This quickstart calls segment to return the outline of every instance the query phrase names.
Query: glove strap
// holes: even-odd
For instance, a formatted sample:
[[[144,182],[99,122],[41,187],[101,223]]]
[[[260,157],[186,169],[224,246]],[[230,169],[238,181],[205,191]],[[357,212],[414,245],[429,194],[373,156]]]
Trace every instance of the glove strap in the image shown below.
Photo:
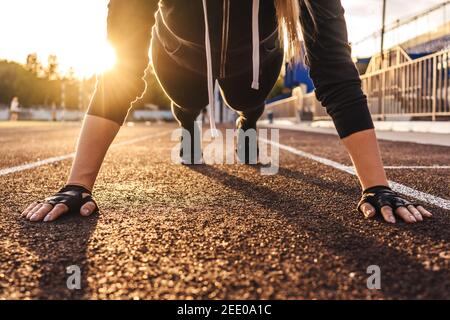
[[[94,199],[93,199],[91,191],[86,188],[82,186],[74,185],[68,185],[65,186],[55,194],[45,199],[44,202],[53,206],[60,204],[66,205],[69,209],[70,213],[78,212],[83,205],[91,201],[97,206],[94,212],[98,210],[98,207]],[[83,198],[84,193],[89,194]]]
[[[76,185],[68,184],[64,186],[59,192],[74,191],[80,192],[82,193],[86,193],[90,195],[92,195],[92,191],[91,191],[86,188],[82,186]]]
[[[376,193],[380,191],[387,190],[393,191],[392,190],[389,186],[380,185],[376,185],[365,189],[362,193],[364,194],[371,193]]]

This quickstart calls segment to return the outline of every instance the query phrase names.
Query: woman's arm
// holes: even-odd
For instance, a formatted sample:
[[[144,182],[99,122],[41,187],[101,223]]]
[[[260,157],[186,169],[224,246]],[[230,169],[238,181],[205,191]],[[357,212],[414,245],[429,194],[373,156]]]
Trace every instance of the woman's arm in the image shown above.
[[[95,116],[87,115],[84,121],[78,142],[76,154],[67,184],[79,185],[91,190],[92,190],[99,171],[106,153],[118,132],[120,127],[117,123],[107,119]]]
[[[354,165],[363,190],[364,189],[379,185],[389,186],[383,166],[374,129],[369,129],[355,133],[341,140],[348,151]]]
[[[389,188],[368,106],[366,97],[362,91],[359,75],[351,57],[351,49],[348,42],[347,29],[342,6],[340,0],[300,0],[301,8],[301,22],[307,55],[307,63],[310,68],[310,74],[316,88],[316,95],[332,118],[341,139],[351,157],[364,192],[363,199],[359,208],[366,217],[373,217],[379,210],[387,222],[395,223],[394,212],[407,222],[411,223],[423,220],[421,216],[430,217],[430,213],[420,206],[415,207],[407,202]]]
[[[81,186],[88,190],[82,194],[83,198],[89,196],[92,190],[105,155],[110,145],[114,139],[120,128],[120,125],[110,120],[94,116],[86,115],[78,141],[76,153],[67,185],[77,186]],[[59,203],[55,205],[47,203],[32,202],[22,213],[21,215],[34,222],[41,221],[50,222],[55,220],[68,211],[69,207],[65,204]],[[94,212],[97,208],[95,202],[89,201],[81,206],[80,213],[84,216],[88,216]]]
[[[158,7],[158,0],[110,0],[109,5],[107,24],[108,28],[108,38],[115,49],[117,56],[117,62],[114,69],[104,73],[98,80],[95,92],[82,128],[75,157],[67,186],[48,199],[44,203],[36,202],[32,203],[21,214],[31,221],[53,221],[70,210],[74,212],[80,211],[81,215],[88,216],[98,208],[90,195],[105,155],[109,147],[126,118],[130,105],[134,101],[142,94],[146,86],[144,79],[144,73],[149,63],[148,54],[151,36],[151,29],[154,23],[154,14]]]
[[[355,133],[341,140],[349,153],[356,170],[359,179],[363,189],[366,190],[374,186],[389,186],[381,158],[374,129],[370,129]],[[413,223],[424,220],[422,217],[430,217],[433,215],[421,206],[414,207],[412,204],[408,206],[397,208],[395,213],[402,218],[405,222]],[[385,206],[381,208],[381,213],[386,221],[392,223],[396,223],[393,210],[390,206]],[[366,202],[361,205],[361,210],[367,218],[371,218],[376,214],[376,210],[370,203]]]

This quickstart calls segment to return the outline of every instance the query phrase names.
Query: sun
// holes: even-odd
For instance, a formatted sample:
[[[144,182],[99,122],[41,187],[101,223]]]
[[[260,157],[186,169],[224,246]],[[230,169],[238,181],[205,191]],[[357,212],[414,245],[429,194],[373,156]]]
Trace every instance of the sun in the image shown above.
[[[101,73],[105,71],[109,70],[113,68],[116,62],[116,56],[115,51],[109,43],[105,41],[100,47],[99,45],[99,51],[93,55],[92,64],[90,67],[93,72],[97,73]]]
[[[113,68],[116,62],[116,55],[114,50],[110,44],[106,40],[91,46],[84,47],[78,51],[73,52],[66,58],[72,62],[72,66],[77,77],[83,78],[84,77],[89,77],[100,74]]]

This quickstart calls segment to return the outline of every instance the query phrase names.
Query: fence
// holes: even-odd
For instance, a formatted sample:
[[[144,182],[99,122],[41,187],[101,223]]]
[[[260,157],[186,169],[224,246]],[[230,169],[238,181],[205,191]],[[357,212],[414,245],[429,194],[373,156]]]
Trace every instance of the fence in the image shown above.
[[[297,97],[293,96],[288,98],[276,101],[267,105],[266,108],[266,112],[271,111],[276,118],[285,118],[296,117],[297,115],[297,111],[299,108],[299,104],[300,104]]]
[[[383,69],[367,73],[361,76],[363,90],[367,94],[369,109],[374,118],[382,120],[389,118],[402,117],[414,118],[415,117],[428,118],[434,121],[440,116],[450,116],[450,50],[446,50],[417,59],[400,63]],[[324,109],[315,98],[314,94],[307,94],[302,97],[302,103],[298,102],[299,97],[291,97],[268,105],[266,109],[274,111],[275,116],[279,114],[286,114],[297,116],[300,106],[305,110],[313,112],[314,120],[330,119]],[[276,112],[277,108],[284,111]]]
[[[361,78],[364,92],[368,95],[369,108],[373,116],[380,119],[384,119],[389,116],[431,117],[433,121],[439,116],[446,116],[450,115],[449,97],[450,55],[450,51],[447,50],[414,60],[405,62],[398,65],[363,75]]]
[[[21,109],[19,116],[20,120],[50,121],[52,120],[61,121],[80,121],[85,115],[85,111],[71,110],[64,110],[60,109],[53,111],[52,109],[43,107],[41,108],[33,108]],[[173,114],[169,111],[159,110],[153,110],[137,109],[130,112],[128,119],[126,120],[133,121],[174,121]],[[0,121],[8,120],[10,116],[9,108],[0,106]]]

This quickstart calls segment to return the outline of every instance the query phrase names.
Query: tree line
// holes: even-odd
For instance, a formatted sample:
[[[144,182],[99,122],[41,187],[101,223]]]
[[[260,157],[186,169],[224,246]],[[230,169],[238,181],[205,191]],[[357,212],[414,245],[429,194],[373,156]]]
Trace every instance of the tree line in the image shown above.
[[[58,58],[54,55],[49,56],[45,65],[42,64],[36,53],[32,53],[27,56],[26,62],[23,64],[4,60],[0,60],[0,104],[9,105],[13,97],[18,96],[22,108],[39,106],[50,107],[54,105],[59,108],[63,107],[69,109],[78,109],[85,110],[88,106],[90,98],[95,89],[96,81],[96,76],[81,80],[75,77],[74,69],[70,69],[66,74],[61,74],[59,70]],[[154,73],[151,67],[146,74],[147,90],[142,99],[134,104],[134,108],[142,108],[147,104],[152,104],[157,106],[161,109],[170,109],[170,101],[160,86]],[[283,78],[280,77],[271,93],[269,98],[276,96],[284,92]]]
[[[90,98],[95,88],[96,80],[96,76],[81,80],[76,77],[73,69],[71,69],[65,74],[61,74],[59,70],[58,58],[53,55],[49,56],[45,65],[38,59],[37,53],[32,53],[27,56],[26,62],[22,64],[10,61],[0,60],[0,104],[9,105],[13,97],[17,96],[20,101],[21,107],[25,108],[39,106],[49,107],[54,105],[59,108],[63,107],[69,109],[86,109],[89,103]],[[142,99],[135,104],[135,108],[140,108],[147,104],[153,104],[158,106],[162,109],[166,109],[170,108],[170,102],[161,88],[153,72],[149,71],[146,76],[147,86],[147,90]]]

